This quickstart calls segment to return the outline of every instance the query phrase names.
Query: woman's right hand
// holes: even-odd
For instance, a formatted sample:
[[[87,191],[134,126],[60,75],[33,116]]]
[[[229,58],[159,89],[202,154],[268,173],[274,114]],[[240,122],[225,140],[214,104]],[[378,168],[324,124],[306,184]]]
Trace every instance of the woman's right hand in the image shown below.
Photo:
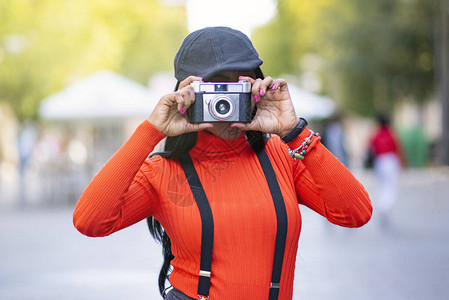
[[[195,100],[195,94],[193,88],[189,85],[194,81],[202,80],[202,78],[193,76],[190,76],[182,81],[179,86],[177,91],[166,95],[161,98],[148,119],[149,122],[158,130],[166,136],[176,136],[185,133],[199,131],[212,127],[212,124],[208,123],[190,123],[185,114],[187,110]]]

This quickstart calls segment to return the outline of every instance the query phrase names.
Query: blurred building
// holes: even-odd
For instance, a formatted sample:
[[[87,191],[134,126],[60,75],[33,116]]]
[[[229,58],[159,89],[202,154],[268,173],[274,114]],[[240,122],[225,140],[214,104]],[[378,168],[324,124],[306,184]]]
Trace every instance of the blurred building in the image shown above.
[[[28,201],[51,205],[69,203],[74,203],[79,197],[83,189],[109,158],[113,155],[132,133],[139,123],[148,118],[159,97],[157,88],[151,89],[111,71],[100,71],[76,82],[42,101],[39,110],[43,125],[35,152],[36,159],[27,171],[27,175],[35,185],[27,188],[32,191],[27,192]],[[163,85],[161,78],[157,84]]]

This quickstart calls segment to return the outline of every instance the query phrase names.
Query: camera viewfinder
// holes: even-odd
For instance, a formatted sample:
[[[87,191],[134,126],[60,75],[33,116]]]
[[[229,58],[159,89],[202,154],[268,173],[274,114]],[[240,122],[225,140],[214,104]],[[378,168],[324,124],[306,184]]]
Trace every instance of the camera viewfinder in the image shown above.
[[[215,87],[215,91],[227,91],[227,85],[225,84],[216,84]]]

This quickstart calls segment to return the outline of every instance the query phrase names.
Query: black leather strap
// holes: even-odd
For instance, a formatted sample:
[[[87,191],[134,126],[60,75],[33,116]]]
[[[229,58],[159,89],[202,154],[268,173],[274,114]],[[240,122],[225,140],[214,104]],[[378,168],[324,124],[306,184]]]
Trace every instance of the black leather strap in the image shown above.
[[[300,119],[297,125],[288,133],[283,137],[281,139],[286,143],[288,143],[294,140],[304,129],[308,124],[308,123],[304,118],[300,118]]]
[[[272,276],[270,286],[269,300],[277,300],[279,293],[281,276],[287,231],[288,222],[284,200],[273,168],[268,156],[264,149],[255,152],[256,153],[268,184],[273,199],[277,222],[277,229],[274,254]],[[180,158],[180,162],[190,186],[200,212],[202,223],[201,256],[200,270],[204,271],[211,272],[212,253],[214,232],[212,212],[198,176],[189,155],[188,154]],[[200,276],[198,286],[198,295],[209,297],[210,277],[204,276]]]
[[[287,233],[287,227],[288,223],[285,205],[283,197],[273,168],[265,149],[263,149],[255,152],[262,167],[273,199],[277,221],[277,228],[273,266],[271,282],[270,287],[269,300],[277,300],[280,288],[280,281]]]
[[[198,295],[200,295],[208,297],[209,293],[210,283],[211,266],[214,235],[214,223],[211,209],[203,188],[190,156],[188,154],[181,157],[179,160],[181,164],[200,212],[202,224],[201,249],[200,272],[198,287]]]

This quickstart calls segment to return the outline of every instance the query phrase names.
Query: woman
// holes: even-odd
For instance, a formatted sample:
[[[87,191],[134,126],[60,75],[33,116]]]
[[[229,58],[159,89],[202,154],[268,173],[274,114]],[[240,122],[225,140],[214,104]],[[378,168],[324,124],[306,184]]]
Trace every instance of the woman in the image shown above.
[[[393,129],[391,128],[389,118],[383,114],[378,114],[377,119],[377,127],[369,142],[369,150],[372,154],[374,159],[373,164],[377,179],[378,191],[378,196],[377,208],[379,209],[380,225],[386,229],[390,225],[389,214],[397,198],[399,179],[401,168],[406,166],[406,160],[403,154],[401,145],[399,140],[396,136]]]
[[[139,126],[134,133],[93,179],[80,198],[74,213],[74,224],[79,231],[89,236],[105,236],[149,217],[150,228],[155,236],[164,241],[166,260],[160,274],[160,289],[162,293],[169,267],[173,268],[169,280],[173,288],[167,295],[167,299],[265,299],[292,299],[293,278],[301,221],[298,203],[305,205],[324,216],[332,223],[349,227],[363,226],[370,219],[372,210],[368,195],[363,187],[341,163],[321,145],[319,136],[307,128],[305,120],[297,117],[290,98],[286,81],[281,79],[264,78],[260,69],[262,62],[249,39],[241,32],[224,27],[212,27],[193,32],[186,37],[175,58],[175,73],[178,83],[176,91],[161,98],[150,117]],[[250,123],[190,123],[185,113],[196,99],[190,83],[197,80],[224,82],[247,81],[251,83],[253,118]],[[165,154],[147,157],[157,143],[166,137]],[[212,246],[210,269],[201,269],[206,255],[203,246],[209,242]],[[201,192],[209,209],[212,229],[205,225],[204,206],[198,205]],[[195,170],[188,171],[185,163],[190,157]],[[196,172],[199,187],[190,183]],[[159,231],[156,220],[161,224],[165,231]],[[266,140],[266,134],[277,135]],[[205,237],[213,235],[212,242]]]

